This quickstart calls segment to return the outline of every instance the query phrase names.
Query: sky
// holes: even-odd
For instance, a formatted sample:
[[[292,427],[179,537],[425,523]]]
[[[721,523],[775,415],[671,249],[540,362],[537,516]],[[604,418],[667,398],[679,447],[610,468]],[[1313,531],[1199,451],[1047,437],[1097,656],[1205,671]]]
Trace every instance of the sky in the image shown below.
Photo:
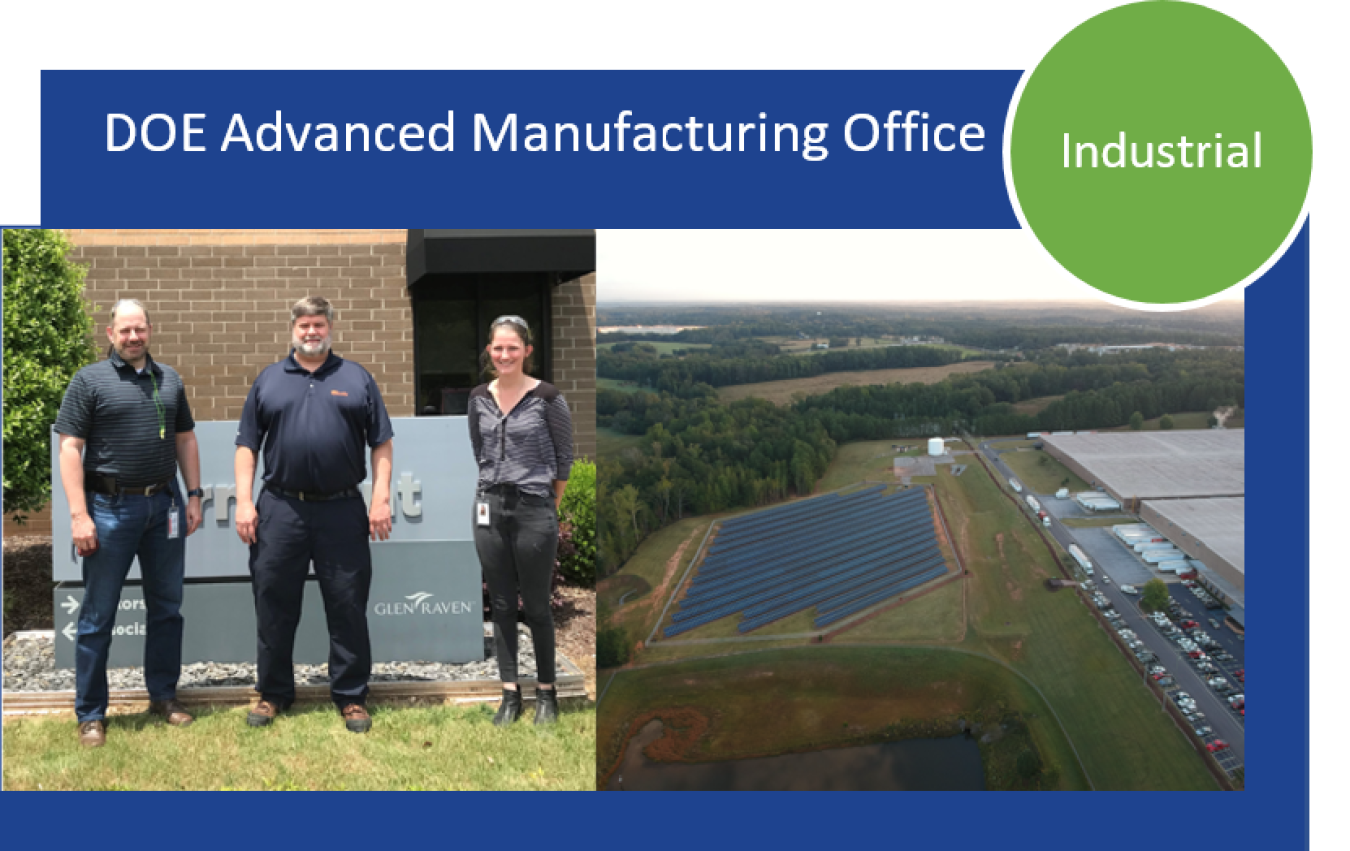
[[[1097,300],[1101,295],[1060,268],[1027,233],[1019,230],[724,230],[601,230],[597,239],[598,300],[602,304],[639,301],[687,302],[922,301]],[[1241,289],[1234,289],[1224,298],[1241,298]]]

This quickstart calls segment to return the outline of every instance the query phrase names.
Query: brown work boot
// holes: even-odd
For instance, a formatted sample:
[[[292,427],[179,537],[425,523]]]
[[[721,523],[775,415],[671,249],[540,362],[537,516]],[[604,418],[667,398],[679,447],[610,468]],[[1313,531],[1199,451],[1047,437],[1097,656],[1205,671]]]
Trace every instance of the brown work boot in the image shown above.
[[[271,724],[281,710],[277,704],[261,697],[250,710],[247,717],[247,724],[251,727],[263,727]]]
[[[80,745],[87,748],[95,748],[104,746],[106,742],[105,728],[103,720],[91,720],[78,724],[78,737]]]
[[[371,718],[365,707],[359,704],[350,704],[340,709],[347,730],[354,733],[364,733],[370,730],[372,723]]]
[[[149,708],[149,714],[163,717],[169,725],[177,727],[184,727],[193,723],[194,717],[175,699],[161,701],[151,701]]]

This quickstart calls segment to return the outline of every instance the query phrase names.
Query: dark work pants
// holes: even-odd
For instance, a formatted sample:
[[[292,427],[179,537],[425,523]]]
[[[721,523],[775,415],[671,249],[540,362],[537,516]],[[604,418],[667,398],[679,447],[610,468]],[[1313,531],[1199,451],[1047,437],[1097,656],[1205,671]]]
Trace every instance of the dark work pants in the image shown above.
[[[177,496],[177,486],[152,496],[87,494],[87,510],[96,527],[99,549],[81,560],[86,593],[79,613],[76,644],[76,711],[78,722],[104,719],[108,702],[107,661],[124,582],[134,559],[139,561],[146,612],[145,679],[150,698],[156,701],[174,699],[180,674],[183,619],[180,613],[185,565],[186,520],[183,501]],[[178,536],[168,539],[168,518],[171,510],[178,514]]]
[[[488,501],[490,525],[485,527],[474,524],[475,545],[489,591],[500,676],[503,682],[516,683],[518,675],[517,591],[523,606],[534,644],[538,683],[551,684],[555,681],[555,636],[550,603],[553,571],[557,554],[558,521],[554,499],[524,494],[488,494],[479,498]]]
[[[365,703],[372,664],[370,642],[366,617],[372,571],[369,543],[369,522],[364,500],[357,497],[310,503],[279,495],[265,488],[257,504],[259,520],[257,542],[250,547],[250,567],[257,619],[258,645],[258,690],[264,698],[286,708],[295,700],[293,649],[295,634],[301,615],[306,578],[312,561],[324,602],[330,643],[329,673],[332,698],[339,707]]]

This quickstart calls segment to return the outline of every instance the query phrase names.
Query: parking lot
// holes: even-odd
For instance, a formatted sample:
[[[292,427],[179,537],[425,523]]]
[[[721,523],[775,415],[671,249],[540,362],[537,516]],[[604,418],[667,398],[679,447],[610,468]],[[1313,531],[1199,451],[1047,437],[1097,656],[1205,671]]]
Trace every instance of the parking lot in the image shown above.
[[[1223,609],[1207,609],[1198,596],[1172,576],[1165,577],[1173,603],[1163,622],[1156,622],[1138,606],[1140,597],[1121,593],[1121,583],[1141,589],[1145,581],[1160,576],[1114,536],[1110,527],[1068,527],[1057,521],[1065,517],[1094,516],[1072,500],[1037,494],[1042,505],[1054,520],[1047,531],[1065,548],[1076,543],[1095,565],[1094,579],[1084,583],[1095,604],[1146,668],[1155,668],[1149,674],[1162,688],[1221,766],[1230,776],[1244,764],[1244,717],[1219,690],[1235,695],[1245,694],[1244,642],[1223,624],[1225,616]],[[998,452],[980,444],[996,471],[1008,478],[1013,474],[998,458]],[[1195,624],[1184,630],[1180,625],[1183,621]]]

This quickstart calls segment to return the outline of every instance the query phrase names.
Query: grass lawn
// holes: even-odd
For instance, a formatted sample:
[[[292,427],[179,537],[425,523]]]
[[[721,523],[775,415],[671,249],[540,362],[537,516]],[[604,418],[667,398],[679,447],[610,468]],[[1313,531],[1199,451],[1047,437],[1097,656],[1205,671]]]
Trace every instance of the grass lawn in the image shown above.
[[[1033,440],[1011,439],[1006,440],[996,440],[990,441],[990,445],[993,449],[1000,450],[1023,449],[1031,449],[1037,441]]]
[[[653,533],[638,548],[621,570],[597,583],[597,602],[603,617],[602,627],[618,627],[624,629],[630,643],[645,641],[678,580],[688,566],[711,522],[710,518],[687,518]],[[630,590],[638,591],[626,599],[622,606],[617,605],[617,599]]]
[[[899,483],[894,473],[893,460],[899,453],[890,450],[892,445],[910,445],[923,439],[917,438],[885,441],[867,441],[847,444],[840,446],[835,458],[817,485],[817,492],[827,492],[863,481]]]
[[[862,643],[877,641],[908,641],[955,643],[962,639],[965,627],[962,580],[950,581],[946,584],[922,597],[909,600],[835,636],[832,640],[833,644]]]
[[[639,392],[655,392],[640,386],[631,381],[607,378],[601,378],[597,377],[596,381],[598,387],[608,389],[634,393]]]
[[[1063,395],[1051,395],[1053,396],[1038,397],[1021,401],[1013,404],[1013,411],[1018,414],[1027,415],[1037,415],[1052,403],[1063,398]]]
[[[1022,450],[1001,453],[1000,458],[1017,476],[1025,487],[1038,494],[1052,494],[1062,487],[1068,487],[1071,493],[1089,490],[1089,485],[1060,462],[1043,451],[1031,450]]]
[[[1200,412],[1184,412],[1171,414],[1174,424],[1174,430],[1198,430],[1209,429],[1208,420],[1212,413],[1210,410]],[[1160,430],[1161,417],[1144,420],[1143,431],[1155,431]],[[1240,416],[1227,421],[1226,428],[1241,428],[1243,420]],[[1104,431],[1130,431],[1129,425],[1125,425],[1103,430]]]
[[[794,394],[817,395],[845,385],[864,385],[906,383],[936,384],[954,374],[962,374],[982,371],[991,368],[992,361],[963,361],[945,366],[904,368],[828,373],[812,377],[727,386],[718,389],[718,396],[724,403],[751,397],[761,398],[780,405],[791,404]]]
[[[659,355],[668,355],[680,350],[708,349],[712,345],[708,343],[692,343],[669,341],[639,341],[635,344],[655,347]],[[617,344],[615,342],[597,344],[597,350],[608,350]]]
[[[967,581],[969,625],[963,647],[1005,660],[1039,686],[1060,715],[1097,789],[1213,789],[1217,786],[1199,758],[1075,593],[1052,593],[1044,588],[1044,579],[1059,575],[1041,539],[1029,522],[979,467],[964,476],[936,476],[936,487],[967,568],[974,574]]]
[[[678,709],[707,719],[707,729],[676,756],[690,761],[738,758],[917,736],[951,735],[958,719],[1006,718],[1006,709],[1020,713],[1044,761],[1057,771],[1055,788],[1081,789],[1087,786],[1055,721],[1045,705],[1021,679],[992,661],[945,650],[824,645],[704,659],[620,672],[605,695],[598,731],[600,769],[603,776],[616,761],[633,722],[646,714]],[[1007,764],[996,744],[984,764]],[[1026,744],[1009,741],[1019,754]]]
[[[331,706],[309,707],[286,713],[266,729],[247,728],[244,707],[203,712],[189,728],[171,728],[144,715],[115,716],[110,720],[107,746],[89,751],[77,746],[72,719],[20,718],[4,723],[4,789],[9,790],[461,790],[557,790],[594,789],[596,710],[590,703],[583,708],[564,708],[558,727],[537,731],[530,722],[532,710],[512,728],[498,729],[490,724],[495,707],[371,707],[375,727],[365,735],[348,734]]]
[[[628,448],[637,448],[643,446],[645,439],[643,435],[632,435],[619,432],[609,428],[601,427],[597,429],[598,435],[597,446],[598,454],[603,457],[616,455]]]

